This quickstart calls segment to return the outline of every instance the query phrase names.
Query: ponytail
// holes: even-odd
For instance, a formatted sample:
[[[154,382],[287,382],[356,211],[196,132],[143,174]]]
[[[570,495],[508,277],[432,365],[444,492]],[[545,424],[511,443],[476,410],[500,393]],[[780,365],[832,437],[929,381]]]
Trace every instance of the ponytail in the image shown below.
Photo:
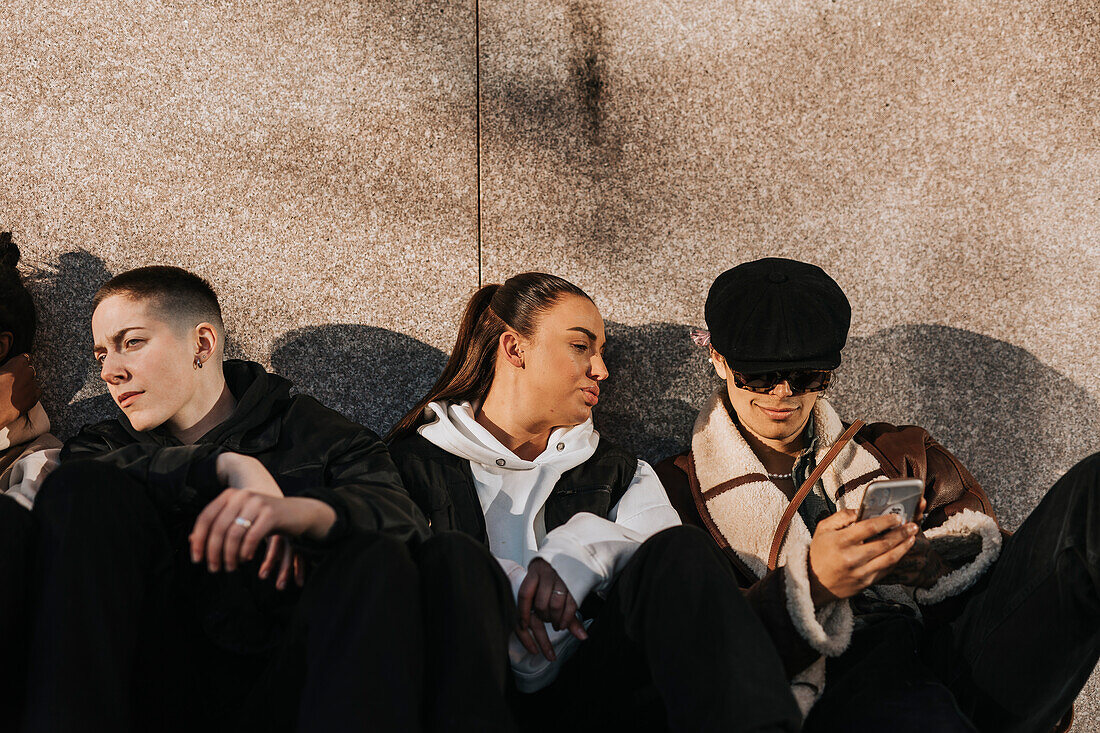
[[[508,328],[528,337],[534,333],[539,317],[565,295],[575,295],[589,299],[583,290],[561,278],[543,273],[532,272],[513,276],[502,284],[490,284],[482,287],[470,298],[463,315],[454,347],[441,375],[429,391],[395,426],[385,438],[390,442],[412,431],[423,421],[425,408],[434,401],[466,401],[483,400],[489,392],[494,376],[496,355],[500,337]]]

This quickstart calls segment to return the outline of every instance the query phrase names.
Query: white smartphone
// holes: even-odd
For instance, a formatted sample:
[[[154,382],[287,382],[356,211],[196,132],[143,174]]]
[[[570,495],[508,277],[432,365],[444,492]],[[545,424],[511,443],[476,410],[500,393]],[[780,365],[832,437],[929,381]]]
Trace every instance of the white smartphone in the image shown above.
[[[924,482],[920,479],[905,479],[878,481],[871,483],[866,489],[861,506],[858,519],[861,520],[884,515],[897,515],[907,522],[916,521],[921,497],[924,491]]]

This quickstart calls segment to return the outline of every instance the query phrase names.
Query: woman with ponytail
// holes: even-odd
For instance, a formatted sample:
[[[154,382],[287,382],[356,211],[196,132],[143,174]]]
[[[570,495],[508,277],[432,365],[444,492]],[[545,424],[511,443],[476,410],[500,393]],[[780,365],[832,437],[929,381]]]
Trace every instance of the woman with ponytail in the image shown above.
[[[634,704],[642,691],[655,689],[673,730],[798,730],[799,716],[778,657],[763,627],[731,581],[728,565],[703,531],[681,526],[651,466],[600,437],[591,420],[608,370],[603,360],[604,324],[597,307],[580,288],[550,274],[526,273],[478,290],[467,305],[453,352],[436,385],[390,432],[390,450],[406,487],[430,521],[435,537],[423,546],[421,559],[428,650],[429,720],[442,729],[457,712],[478,708],[482,730],[512,730],[516,715],[525,729],[535,722],[551,727],[613,730],[654,725],[648,710]],[[513,687],[522,693],[505,705],[505,690]]]
[[[51,433],[49,420],[38,400],[39,392],[30,358],[36,326],[35,307],[17,269],[20,253],[8,231],[0,234],[0,393],[0,730],[13,730],[21,707],[25,676],[27,625],[26,599],[32,537],[34,526],[30,511],[39,486],[48,471],[56,465],[61,444]]]

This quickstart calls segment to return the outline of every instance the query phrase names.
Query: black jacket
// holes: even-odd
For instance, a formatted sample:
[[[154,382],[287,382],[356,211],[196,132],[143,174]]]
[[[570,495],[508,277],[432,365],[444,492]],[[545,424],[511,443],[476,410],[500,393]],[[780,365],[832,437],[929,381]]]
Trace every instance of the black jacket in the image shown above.
[[[376,530],[411,542],[427,537],[427,524],[406,491],[384,444],[377,435],[307,396],[290,394],[291,383],[252,362],[229,360],[223,364],[226,381],[238,404],[232,415],[191,445],[183,445],[163,427],[143,432],[136,431],[125,416],[84,427],[63,449],[61,461],[85,458],[108,461],[139,479],[148,489],[151,500],[164,513],[194,516],[222,491],[215,472],[216,457],[225,450],[255,457],[269,470],[285,495],[318,499],[332,507],[338,519],[321,544],[325,546],[353,533]]]
[[[472,536],[487,545],[485,522],[469,462],[440,448],[414,431],[392,442],[389,448],[404,483],[417,505],[428,518],[434,531],[458,530]],[[601,438],[594,453],[588,460],[564,473],[559,479],[544,506],[545,529],[549,533],[577,513],[589,512],[605,519],[629,487],[637,470],[638,458],[608,441]]]

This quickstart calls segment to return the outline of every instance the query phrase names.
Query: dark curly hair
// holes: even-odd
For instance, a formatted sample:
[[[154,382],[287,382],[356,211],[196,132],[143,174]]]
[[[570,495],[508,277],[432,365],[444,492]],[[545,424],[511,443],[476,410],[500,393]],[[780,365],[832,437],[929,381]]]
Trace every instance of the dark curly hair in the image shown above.
[[[20,250],[13,241],[11,232],[0,232],[0,332],[11,332],[12,342],[8,353],[4,358],[17,354],[30,352],[32,348],[37,324],[37,316],[34,303],[17,268],[20,257]]]

